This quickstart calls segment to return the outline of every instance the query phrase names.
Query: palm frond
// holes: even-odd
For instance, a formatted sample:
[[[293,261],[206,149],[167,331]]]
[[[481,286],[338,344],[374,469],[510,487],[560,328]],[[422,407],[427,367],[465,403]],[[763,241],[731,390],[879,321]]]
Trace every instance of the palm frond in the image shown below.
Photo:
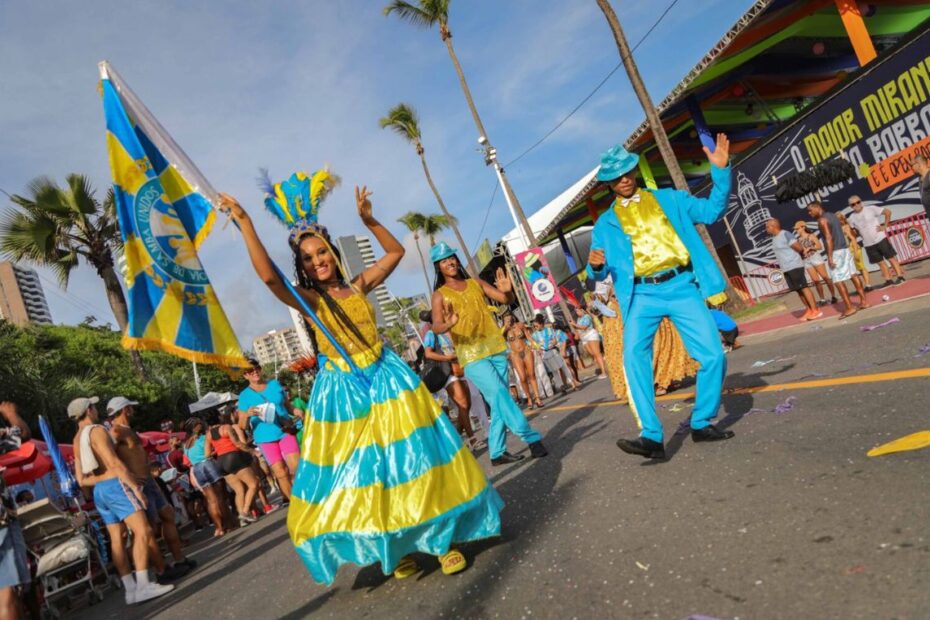
[[[389,128],[394,131],[409,142],[418,143],[421,138],[418,115],[415,109],[411,105],[404,103],[399,103],[389,110],[387,115],[379,120],[379,124],[382,129]]]
[[[412,211],[409,211],[397,220],[400,223],[407,227],[412,232],[419,232],[423,230],[423,225],[426,218],[424,214]]]
[[[72,208],[78,212],[85,215],[92,215],[97,214],[100,209],[100,204],[95,195],[95,191],[90,182],[89,178],[84,175],[73,173],[66,177],[67,186],[71,189],[69,193],[65,194],[65,198]]]
[[[431,238],[443,230],[450,228],[452,225],[457,223],[457,220],[452,216],[447,216],[440,214],[425,215],[422,227],[422,232]]]
[[[389,16],[393,14],[417,27],[424,28],[429,28],[439,23],[445,15],[435,11],[436,5],[441,5],[441,2],[431,2],[427,0],[419,0],[419,7],[412,3],[401,0],[394,0],[384,7],[383,12],[385,16]]]

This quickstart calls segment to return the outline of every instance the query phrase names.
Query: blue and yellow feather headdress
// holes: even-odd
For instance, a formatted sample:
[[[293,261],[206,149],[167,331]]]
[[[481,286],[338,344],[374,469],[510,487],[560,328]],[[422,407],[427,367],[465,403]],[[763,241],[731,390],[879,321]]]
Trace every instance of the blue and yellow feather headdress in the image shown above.
[[[269,211],[290,229],[289,244],[296,248],[301,237],[307,233],[328,237],[328,231],[318,221],[319,210],[323,201],[341,180],[324,167],[310,175],[301,171],[295,172],[287,179],[278,183],[272,183],[267,170],[261,170],[259,185],[265,192],[264,204]]]

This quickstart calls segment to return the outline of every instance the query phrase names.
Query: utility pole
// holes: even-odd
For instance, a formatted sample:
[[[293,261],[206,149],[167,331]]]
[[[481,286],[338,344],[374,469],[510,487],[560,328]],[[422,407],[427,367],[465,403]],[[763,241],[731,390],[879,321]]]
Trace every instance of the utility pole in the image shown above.
[[[527,249],[538,248],[538,241],[527,220],[520,204],[510,185],[503,167],[497,157],[497,150],[489,142],[485,136],[481,135],[478,140],[484,151],[486,165],[493,166],[512,217],[517,227],[522,233],[523,240]],[[563,296],[558,291],[559,299],[559,307],[567,324],[571,322],[573,318]],[[522,277],[519,282],[514,282],[514,287],[523,286]],[[551,305],[547,310],[552,320]],[[515,298],[519,299],[518,293],[514,291]]]
[[[595,0],[597,4],[604,14],[614,36],[624,66],[634,91],[642,106],[660,154],[667,167],[673,183],[676,189],[690,192],[688,184],[675,156],[663,124],[642,79],[628,43],[617,16],[609,0]],[[726,273],[705,226],[699,224],[697,228],[704,243],[710,251],[722,274]],[[746,305],[727,278],[727,288],[728,306],[732,309],[742,309]]]

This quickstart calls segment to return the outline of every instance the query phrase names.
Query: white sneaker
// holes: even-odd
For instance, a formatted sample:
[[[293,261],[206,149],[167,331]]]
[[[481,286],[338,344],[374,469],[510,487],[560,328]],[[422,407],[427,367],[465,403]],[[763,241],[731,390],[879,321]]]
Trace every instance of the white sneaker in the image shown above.
[[[151,599],[156,598],[168,593],[174,589],[174,585],[153,583],[151,582],[145,586],[139,587],[137,586],[134,596],[134,603],[138,604]]]
[[[127,605],[132,605],[136,603],[136,588],[128,589],[128,587],[125,591],[125,601]]]

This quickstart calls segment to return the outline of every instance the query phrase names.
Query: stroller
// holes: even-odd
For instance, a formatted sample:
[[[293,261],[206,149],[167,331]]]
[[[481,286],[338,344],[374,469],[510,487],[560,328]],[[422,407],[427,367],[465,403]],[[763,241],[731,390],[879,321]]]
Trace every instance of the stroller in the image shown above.
[[[76,597],[86,594],[89,606],[103,600],[106,586],[120,588],[120,583],[115,574],[111,576],[104,562],[88,514],[82,513],[72,516],[63,512],[47,498],[21,507],[17,510],[17,518],[21,526],[29,553],[36,563],[36,579],[40,582],[44,593],[43,612],[46,617],[59,618],[61,614],[54,601],[67,597],[66,608]]]

